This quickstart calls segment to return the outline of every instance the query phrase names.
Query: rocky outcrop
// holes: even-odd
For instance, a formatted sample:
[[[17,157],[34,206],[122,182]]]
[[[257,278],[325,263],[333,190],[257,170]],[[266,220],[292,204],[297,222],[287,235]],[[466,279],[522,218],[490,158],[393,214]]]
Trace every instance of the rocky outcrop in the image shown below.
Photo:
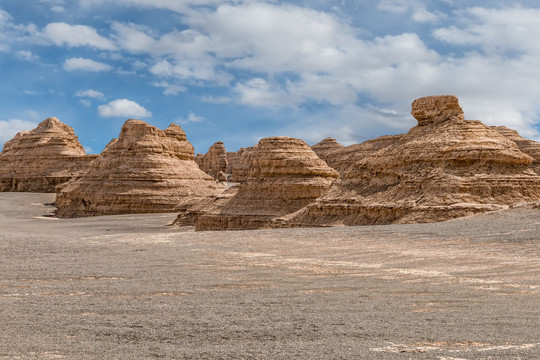
[[[215,179],[219,181],[226,181],[227,179],[226,175],[228,167],[227,152],[223,143],[224,142],[216,142],[211,146],[206,154],[197,154],[195,160],[201,170],[202,170],[211,176]]]
[[[325,156],[325,160],[329,166],[335,169],[341,174],[342,174],[356,162],[382,149],[390,146],[397,142],[403,135],[386,135],[388,136],[383,136],[373,139],[371,139],[359,144],[354,144],[337,150]]]
[[[536,201],[540,200],[540,177],[529,168],[533,159],[521,151],[515,143],[479,121],[466,121],[457,99],[452,96],[435,96],[415,100],[412,105],[412,113],[419,123],[394,144],[360,160],[350,167],[326,194],[317,201],[289,217],[289,226],[356,225],[423,222],[434,222],[504,208],[521,202]]]
[[[248,229],[273,227],[275,222],[280,222],[280,217],[296,211],[304,207],[325,193],[338,176],[337,172],[331,168],[315,154],[307,144],[301,140],[287,137],[264,138],[251,151],[245,182],[239,185],[236,194],[225,201],[220,208],[215,208],[211,211],[202,211],[196,222],[196,230],[217,230]]]
[[[20,132],[12,139],[6,142],[0,155],[0,191],[41,192],[54,192],[56,186],[60,185],[81,174],[89,162],[93,160],[96,156],[86,154],[72,128],[55,118],[51,117],[43,121],[33,130]]]
[[[57,215],[61,217],[72,217],[117,214],[162,212],[169,212],[185,209],[220,193],[224,189],[215,180],[201,170],[194,161],[194,150],[181,127],[173,123],[165,130],[160,130],[140,120],[128,120],[123,126],[118,139],[111,141],[97,159],[90,164],[86,173],[78,179],[68,182],[57,194],[56,201],[58,208]]]
[[[252,154],[254,153],[255,147],[250,147],[246,148],[242,148],[236,153],[233,166],[230,173],[232,174],[229,181],[242,183],[246,181],[250,170]]]
[[[492,128],[507,138],[513,141],[517,145],[520,150],[533,158],[533,161],[530,166],[537,174],[540,174],[540,143],[521,137],[518,132],[512,129],[508,128],[504,126],[492,126]]]
[[[327,137],[315,145],[311,146],[312,150],[317,154],[317,156],[329,164],[333,159],[333,154],[338,151],[343,149],[345,147],[336,141],[336,139],[329,137]]]

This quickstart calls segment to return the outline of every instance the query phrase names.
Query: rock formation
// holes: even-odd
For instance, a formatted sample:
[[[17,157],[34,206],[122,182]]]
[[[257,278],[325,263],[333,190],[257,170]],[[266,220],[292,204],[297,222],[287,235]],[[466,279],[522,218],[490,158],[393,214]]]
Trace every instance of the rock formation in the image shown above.
[[[211,146],[206,154],[198,154],[195,160],[201,170],[202,170],[211,176],[215,179],[219,181],[226,181],[227,179],[226,175],[228,167],[227,152],[223,143],[224,142],[216,142]]]
[[[202,211],[196,222],[196,230],[215,230],[248,229],[272,227],[274,222],[279,221],[278,217],[297,211],[312,202],[327,191],[338,176],[337,172],[331,168],[315,154],[307,144],[301,140],[287,137],[273,137],[263,139],[250,151],[250,155],[246,179],[238,188],[236,194],[223,202],[221,206],[214,206],[212,211]]]
[[[57,215],[61,217],[72,217],[117,214],[159,212],[170,212],[190,207],[199,202],[216,195],[224,189],[199,168],[194,160],[194,150],[181,127],[173,123],[165,130],[160,130],[140,120],[128,120],[123,126],[118,139],[111,141],[97,159],[90,164],[86,173],[78,179],[68,182],[57,194],[56,201],[58,208]]]
[[[61,122],[56,118],[52,117],[43,121],[33,130],[20,132],[12,139],[5,143],[3,150],[0,154],[0,191],[49,192],[54,192],[56,186],[66,182],[74,177],[80,175],[88,163],[93,160],[96,156],[86,154],[72,128]]]
[[[529,168],[533,159],[521,151],[515,143],[479,121],[466,121],[455,96],[433,96],[415,100],[412,105],[412,114],[418,121],[418,125],[392,145],[362,159],[349,168],[327,193],[317,201],[289,217],[289,226],[352,225],[427,222],[441,221],[472,214],[505,208],[516,203],[540,200],[540,177]]]
[[[242,182],[246,181],[248,176],[251,163],[251,158],[254,151],[256,147],[249,147],[247,148],[242,148],[238,151],[234,157],[234,164],[230,173],[233,175],[230,177],[230,181],[235,182]]]
[[[403,135],[387,135],[372,139],[371,139],[359,144],[355,144],[345,147],[339,149],[326,155],[324,159],[328,165],[337,170],[341,175],[356,162],[382,149],[390,146],[397,142]]]
[[[327,137],[315,145],[311,146],[312,150],[316,153],[318,157],[328,163],[333,160],[333,153],[343,149],[344,146],[336,141],[336,139],[329,137]]]
[[[515,143],[521,151],[532,157],[533,161],[530,166],[536,173],[540,175],[540,143],[532,140],[526,139],[520,136],[518,132],[512,129],[508,128],[504,126],[492,126],[492,128]]]

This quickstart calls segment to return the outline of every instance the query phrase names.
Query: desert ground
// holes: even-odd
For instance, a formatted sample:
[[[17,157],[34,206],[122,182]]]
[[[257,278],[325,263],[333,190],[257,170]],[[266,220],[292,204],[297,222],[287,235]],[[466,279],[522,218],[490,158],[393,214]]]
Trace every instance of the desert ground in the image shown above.
[[[433,224],[267,230],[228,232],[194,232],[192,228],[170,227],[177,214],[154,214],[65,219],[52,217],[54,194],[20,193],[0,193],[0,359],[411,359],[540,359],[540,210],[521,208]]]

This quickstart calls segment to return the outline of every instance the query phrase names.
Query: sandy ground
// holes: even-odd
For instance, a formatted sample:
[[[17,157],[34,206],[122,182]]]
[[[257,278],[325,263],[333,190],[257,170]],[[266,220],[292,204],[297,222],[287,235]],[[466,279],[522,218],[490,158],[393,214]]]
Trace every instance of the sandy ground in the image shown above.
[[[116,216],[76,219],[58,219],[48,216],[54,208],[43,204],[53,201],[52,194],[0,193],[0,359],[435,359],[540,359],[540,210],[521,209],[435,224],[230,232],[202,232],[165,226],[175,218],[175,214]]]

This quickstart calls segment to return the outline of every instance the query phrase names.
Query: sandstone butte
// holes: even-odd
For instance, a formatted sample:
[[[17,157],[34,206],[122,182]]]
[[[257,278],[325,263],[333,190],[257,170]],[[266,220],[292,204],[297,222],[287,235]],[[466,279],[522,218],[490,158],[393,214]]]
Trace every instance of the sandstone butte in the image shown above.
[[[315,200],[327,191],[338,176],[337,172],[331,168],[313,152],[309,146],[302,140],[286,137],[263,138],[251,151],[246,179],[235,189],[230,190],[231,196],[225,196],[218,200],[219,206],[210,206],[200,211],[196,219],[196,230],[225,230],[267,228],[274,227],[274,222],[279,221],[279,217],[292,213],[304,207]],[[186,223],[178,220],[179,225]]]
[[[324,139],[319,143],[312,146],[312,148],[320,158],[326,161],[329,166],[337,170],[341,175],[356,162],[382,149],[390,146],[397,142],[403,135],[388,135],[368,140],[359,144],[354,144],[346,147],[336,142],[335,139],[329,138]]]
[[[540,200],[540,176],[528,167],[534,159],[522,152],[514,142],[479,121],[467,121],[455,96],[432,96],[415,100],[412,104],[412,114],[419,124],[393,144],[358,161],[344,173],[328,192],[315,202],[287,218],[289,226],[325,226],[433,222],[494,210],[503,209],[521,202],[532,202]]]
[[[197,154],[195,161],[202,170],[211,176],[215,179],[219,181],[227,181],[227,173],[228,165],[227,152],[223,142],[216,142],[211,146],[206,154]]]
[[[56,202],[58,208],[57,215],[61,217],[72,217],[134,213],[169,212],[187,208],[210,197],[218,195],[224,189],[215,180],[201,170],[194,161],[194,148],[187,140],[185,133],[179,125],[172,124],[164,131],[139,120],[127,120],[123,126],[119,137],[110,142],[100,156],[89,165],[86,173],[79,178],[66,183],[57,193]]]
[[[492,128],[509,139],[516,143],[516,144],[520,150],[533,158],[533,161],[530,166],[536,173],[540,175],[540,143],[532,140],[526,139],[520,136],[518,132],[512,129],[508,128],[504,126],[492,126]]]
[[[55,118],[51,117],[43,121],[33,130],[20,132],[12,139],[6,142],[0,155],[0,191],[35,192],[55,192],[55,187],[66,182],[75,177],[80,175],[82,171],[96,156],[86,154],[72,128]]]

